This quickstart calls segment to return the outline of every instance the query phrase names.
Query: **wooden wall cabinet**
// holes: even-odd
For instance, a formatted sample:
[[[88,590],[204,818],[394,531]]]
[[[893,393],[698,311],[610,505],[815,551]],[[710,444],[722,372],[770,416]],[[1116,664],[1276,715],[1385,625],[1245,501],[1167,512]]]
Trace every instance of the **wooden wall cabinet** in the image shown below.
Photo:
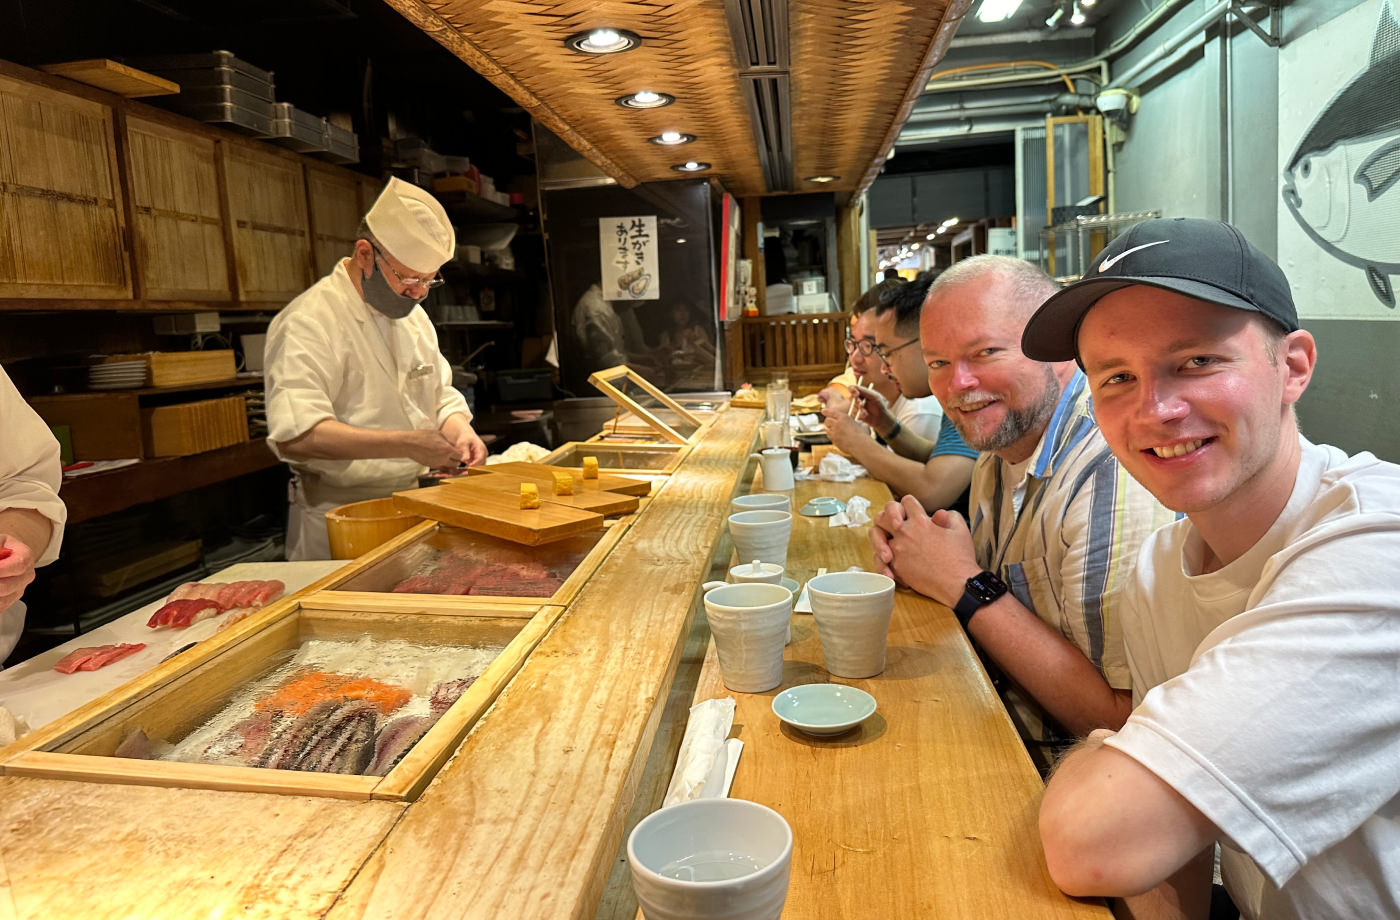
[[[220,144],[226,182],[226,212],[232,228],[232,243],[238,288],[237,299],[245,303],[269,303],[280,307],[302,292],[311,282],[311,243],[303,162],[278,152],[232,142]]]
[[[125,224],[121,187],[117,174],[113,108],[108,105],[0,75],[0,169],[0,298],[124,299],[132,296],[131,275],[124,238]]]
[[[329,273],[338,261],[351,253],[361,217],[368,209],[368,205],[361,207],[360,178],[352,173],[307,163],[306,177],[312,245],[312,263],[316,277],[321,277]]]
[[[217,141],[206,135],[135,116],[126,117],[127,175],[133,221],[133,246],[139,285],[138,296],[156,300],[232,300],[233,294],[229,272],[224,216],[218,182]]]

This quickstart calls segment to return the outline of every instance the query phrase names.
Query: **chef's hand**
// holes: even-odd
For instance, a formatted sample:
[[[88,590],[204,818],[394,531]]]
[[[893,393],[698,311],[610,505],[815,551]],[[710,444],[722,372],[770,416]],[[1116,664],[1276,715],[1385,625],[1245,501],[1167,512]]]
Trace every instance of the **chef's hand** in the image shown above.
[[[469,425],[458,437],[455,442],[455,446],[462,459],[469,467],[482,465],[487,457],[488,449],[483,441]]]
[[[35,558],[28,545],[12,536],[8,536],[0,547],[0,611],[5,610],[21,598],[24,591],[35,578]]]
[[[891,502],[875,521],[883,535],[884,557],[880,545],[876,546],[877,562],[884,558],[897,579],[909,587],[947,606],[953,606],[962,595],[966,580],[980,571],[969,530],[960,514],[941,509],[928,516],[916,498],[906,495],[898,506]],[[873,543],[877,528],[871,529]]]
[[[461,461],[462,455],[456,446],[437,430],[420,429],[408,432],[407,457],[430,468],[447,470],[456,469]]]

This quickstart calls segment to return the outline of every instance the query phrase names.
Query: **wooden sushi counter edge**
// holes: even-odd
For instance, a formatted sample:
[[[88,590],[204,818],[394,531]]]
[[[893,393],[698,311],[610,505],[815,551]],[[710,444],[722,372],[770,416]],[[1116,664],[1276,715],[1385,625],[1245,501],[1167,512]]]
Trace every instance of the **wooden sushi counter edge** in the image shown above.
[[[730,557],[724,525],[731,495],[745,486],[760,411],[735,408],[718,414],[678,470],[643,508],[421,796],[412,802],[125,784],[117,773],[107,782],[4,775],[0,784],[0,917],[391,917],[592,918],[598,911],[623,838],[637,817],[656,805],[671,767],[666,755],[684,724],[684,706],[694,689],[708,634],[696,617],[700,584]],[[966,790],[1023,823],[1035,814],[1024,775],[1000,789]],[[975,888],[1002,884],[1003,878],[970,878],[965,916],[986,916]],[[1062,908],[1082,908],[1049,887],[1035,896]],[[762,757],[747,751],[739,771],[762,769]],[[789,754],[763,755],[810,758],[807,747],[793,745]],[[1023,851],[1030,837],[1022,827],[1013,846]],[[673,687],[679,667],[692,686]],[[898,798],[904,786],[895,781],[887,795]],[[860,889],[864,877],[842,883]]]

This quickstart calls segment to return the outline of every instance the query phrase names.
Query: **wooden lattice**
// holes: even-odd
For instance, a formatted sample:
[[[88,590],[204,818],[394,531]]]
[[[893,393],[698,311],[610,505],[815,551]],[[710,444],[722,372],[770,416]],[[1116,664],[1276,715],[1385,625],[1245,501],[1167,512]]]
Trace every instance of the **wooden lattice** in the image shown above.
[[[495,84],[552,131],[624,185],[683,177],[670,167],[690,159],[712,163],[708,175],[739,196],[767,193],[722,0],[562,0],[387,0],[396,9]],[[971,0],[790,0],[793,151],[797,191],[823,190],[802,178],[823,173],[842,176],[824,189],[863,189],[874,176],[933,63],[941,56],[955,21]],[[642,48],[616,55],[585,55],[567,49],[566,37],[601,25],[628,29],[644,37]],[[625,110],[614,99],[642,88],[673,94],[678,102],[659,110]],[[669,129],[695,134],[698,141],[677,148],[652,145],[646,139]]]

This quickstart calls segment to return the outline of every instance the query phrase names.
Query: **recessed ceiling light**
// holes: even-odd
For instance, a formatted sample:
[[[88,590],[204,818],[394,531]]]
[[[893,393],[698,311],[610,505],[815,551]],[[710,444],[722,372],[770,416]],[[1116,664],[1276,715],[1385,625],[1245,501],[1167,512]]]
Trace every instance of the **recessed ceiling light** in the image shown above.
[[[711,168],[711,164],[706,162],[693,161],[689,161],[683,164],[678,164],[671,167],[674,171],[693,172],[707,170]]]
[[[565,44],[573,50],[593,54],[607,54],[627,51],[637,47],[642,43],[640,36],[628,30],[608,28],[600,28],[576,34],[565,39]]]
[[[827,183],[838,180],[841,176],[832,174],[825,174],[806,177],[804,181],[824,184]]]
[[[926,240],[933,240],[936,236],[936,232],[931,232],[926,235]]]
[[[696,140],[696,136],[689,134],[676,131],[665,131],[662,134],[648,138],[649,143],[665,146],[676,146],[690,143]]]
[[[679,238],[675,240],[675,243],[680,244],[684,244],[687,240],[684,238]]]
[[[631,109],[646,109],[659,108],[672,104],[675,100],[673,95],[644,90],[635,93],[618,97],[615,101],[619,106]]]
[[[1083,25],[1086,20],[1085,13],[1076,5],[1070,20],[1071,25],[1078,26]]]
[[[910,251],[916,251],[920,248],[922,244],[918,242],[913,242],[910,246]]]

